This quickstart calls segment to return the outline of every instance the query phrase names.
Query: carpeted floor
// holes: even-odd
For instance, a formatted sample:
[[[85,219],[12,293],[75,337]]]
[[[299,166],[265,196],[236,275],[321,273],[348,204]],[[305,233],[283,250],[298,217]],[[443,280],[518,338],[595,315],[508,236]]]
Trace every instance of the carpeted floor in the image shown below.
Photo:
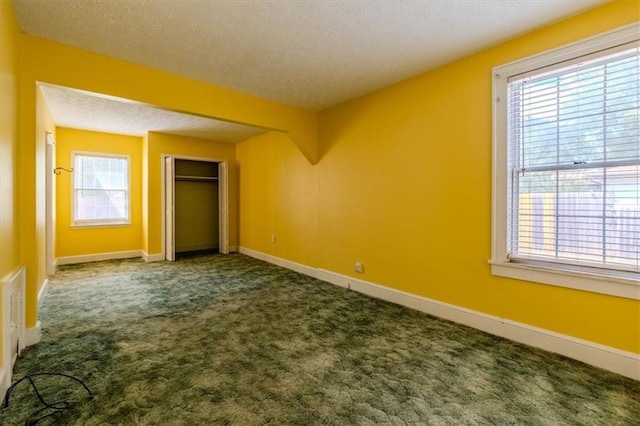
[[[14,381],[30,373],[54,372],[72,375],[84,381],[95,395],[91,401],[73,381],[56,377],[35,378],[44,398],[55,402],[66,398],[73,403],[73,410],[43,420],[37,424],[82,425],[263,425],[388,425],[421,424],[640,425],[640,383],[573,361],[381,301],[238,254],[188,257],[177,262],[145,263],[139,260],[112,261],[61,267],[51,284],[40,314],[43,325],[43,342],[27,349],[15,367]],[[41,408],[31,387],[23,381],[11,394],[9,407],[0,414],[2,425],[24,424],[31,413]]]

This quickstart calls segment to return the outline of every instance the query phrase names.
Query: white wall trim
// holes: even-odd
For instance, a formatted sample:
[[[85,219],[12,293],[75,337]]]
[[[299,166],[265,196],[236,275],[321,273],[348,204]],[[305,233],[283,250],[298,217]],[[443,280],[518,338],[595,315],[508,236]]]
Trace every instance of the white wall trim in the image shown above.
[[[38,307],[42,307],[41,306],[48,292],[49,286],[49,278],[45,279],[38,293],[38,300],[37,298],[38,303]]]
[[[72,256],[66,256],[57,258],[57,265],[62,265],[82,263],[117,259],[134,258],[143,256],[143,252],[140,250],[132,250],[128,251],[124,251],[100,253]]]
[[[41,339],[41,323],[38,319],[34,327],[26,328],[24,332],[24,346],[30,346],[39,343]]]
[[[142,251],[142,257],[145,262],[153,262],[166,260],[163,253],[151,254],[147,254],[146,252]]]
[[[229,252],[238,252],[238,246],[233,245],[229,245],[228,248],[229,248]]]
[[[640,381],[640,354],[633,353],[518,322],[412,294],[327,270],[306,266],[240,246],[240,253],[308,275],[344,288],[348,288],[366,295],[394,303],[438,317],[469,326],[497,336],[566,356],[586,363]]]
[[[640,381],[640,355],[529,325],[416,295],[325,270],[319,269],[318,278],[336,285],[347,287],[364,294],[398,304],[477,329],[524,344],[560,354]]]
[[[161,153],[161,204],[163,213],[161,215],[161,244],[162,246],[161,259],[147,260],[145,257],[145,261],[165,260],[169,258],[167,251],[167,213],[166,215],[167,207],[166,205],[167,201],[167,170],[166,158],[173,158],[173,160],[181,160],[200,161],[213,163],[217,163],[220,168],[220,164],[226,164],[225,168],[228,172],[228,165],[230,160],[219,159],[182,155]],[[225,214],[226,218],[226,224],[227,244],[229,237],[228,199],[219,206],[226,205],[227,209]],[[225,198],[228,198],[228,192],[229,180],[227,177],[224,181],[224,187]],[[234,252],[237,246],[228,246],[228,252]],[[219,222],[219,230],[223,229],[222,222]],[[162,133],[160,132],[151,132],[154,133]],[[219,194],[222,193],[219,189]],[[174,253],[175,255],[175,246]]]
[[[274,264],[316,278],[317,269],[301,264],[264,253],[240,246],[239,248],[239,252],[248,256]]]
[[[598,293],[636,300],[640,300],[640,279],[611,275],[602,275],[581,271],[548,267],[532,264],[526,264],[504,261],[495,261],[490,261],[492,273],[494,275],[550,285]]]

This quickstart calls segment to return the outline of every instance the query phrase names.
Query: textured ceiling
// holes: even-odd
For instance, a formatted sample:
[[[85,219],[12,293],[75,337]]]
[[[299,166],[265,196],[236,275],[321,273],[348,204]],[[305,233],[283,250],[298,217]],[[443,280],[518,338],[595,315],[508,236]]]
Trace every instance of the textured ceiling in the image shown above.
[[[232,143],[241,141],[266,131],[264,129],[165,110],[132,101],[57,86],[41,84],[41,88],[53,119],[57,126],[137,136],[143,136],[148,131],[152,131]]]
[[[145,0],[14,0],[21,27],[27,33],[115,57],[306,109],[320,110],[402,80],[533,29],[601,4],[603,0],[527,0],[323,1],[309,0],[305,1]]]

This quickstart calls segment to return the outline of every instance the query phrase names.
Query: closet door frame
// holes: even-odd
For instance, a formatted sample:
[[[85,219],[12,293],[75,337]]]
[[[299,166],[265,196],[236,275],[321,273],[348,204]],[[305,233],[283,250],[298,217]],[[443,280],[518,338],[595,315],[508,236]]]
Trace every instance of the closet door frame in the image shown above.
[[[163,157],[163,182],[164,182],[162,194],[163,200],[163,218],[162,225],[163,231],[162,235],[163,239],[163,251],[165,260],[175,261],[175,158],[170,156]]]
[[[163,258],[167,260],[175,260],[175,161],[180,160],[199,161],[204,162],[217,163],[218,167],[219,227],[219,252],[223,254],[229,254],[229,233],[228,200],[228,161],[226,160],[202,157],[197,157],[167,154],[162,154],[162,204],[163,208],[162,223],[162,240]]]
[[[228,164],[226,161],[218,162],[218,183],[219,211],[219,252],[222,254],[228,254],[229,250],[228,201]]]

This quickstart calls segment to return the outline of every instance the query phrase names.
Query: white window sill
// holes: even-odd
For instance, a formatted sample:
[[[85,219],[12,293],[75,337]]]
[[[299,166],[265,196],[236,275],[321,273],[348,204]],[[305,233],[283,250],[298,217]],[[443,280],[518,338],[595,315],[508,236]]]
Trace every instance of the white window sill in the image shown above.
[[[635,278],[609,275],[540,266],[536,265],[516,263],[504,261],[490,260],[493,275],[534,282],[580,290],[626,298],[640,300],[640,278]]]
[[[81,229],[86,228],[105,228],[122,227],[126,227],[131,226],[131,222],[107,222],[103,223],[99,222],[90,222],[88,223],[75,223],[71,225],[71,228],[77,228]]]

